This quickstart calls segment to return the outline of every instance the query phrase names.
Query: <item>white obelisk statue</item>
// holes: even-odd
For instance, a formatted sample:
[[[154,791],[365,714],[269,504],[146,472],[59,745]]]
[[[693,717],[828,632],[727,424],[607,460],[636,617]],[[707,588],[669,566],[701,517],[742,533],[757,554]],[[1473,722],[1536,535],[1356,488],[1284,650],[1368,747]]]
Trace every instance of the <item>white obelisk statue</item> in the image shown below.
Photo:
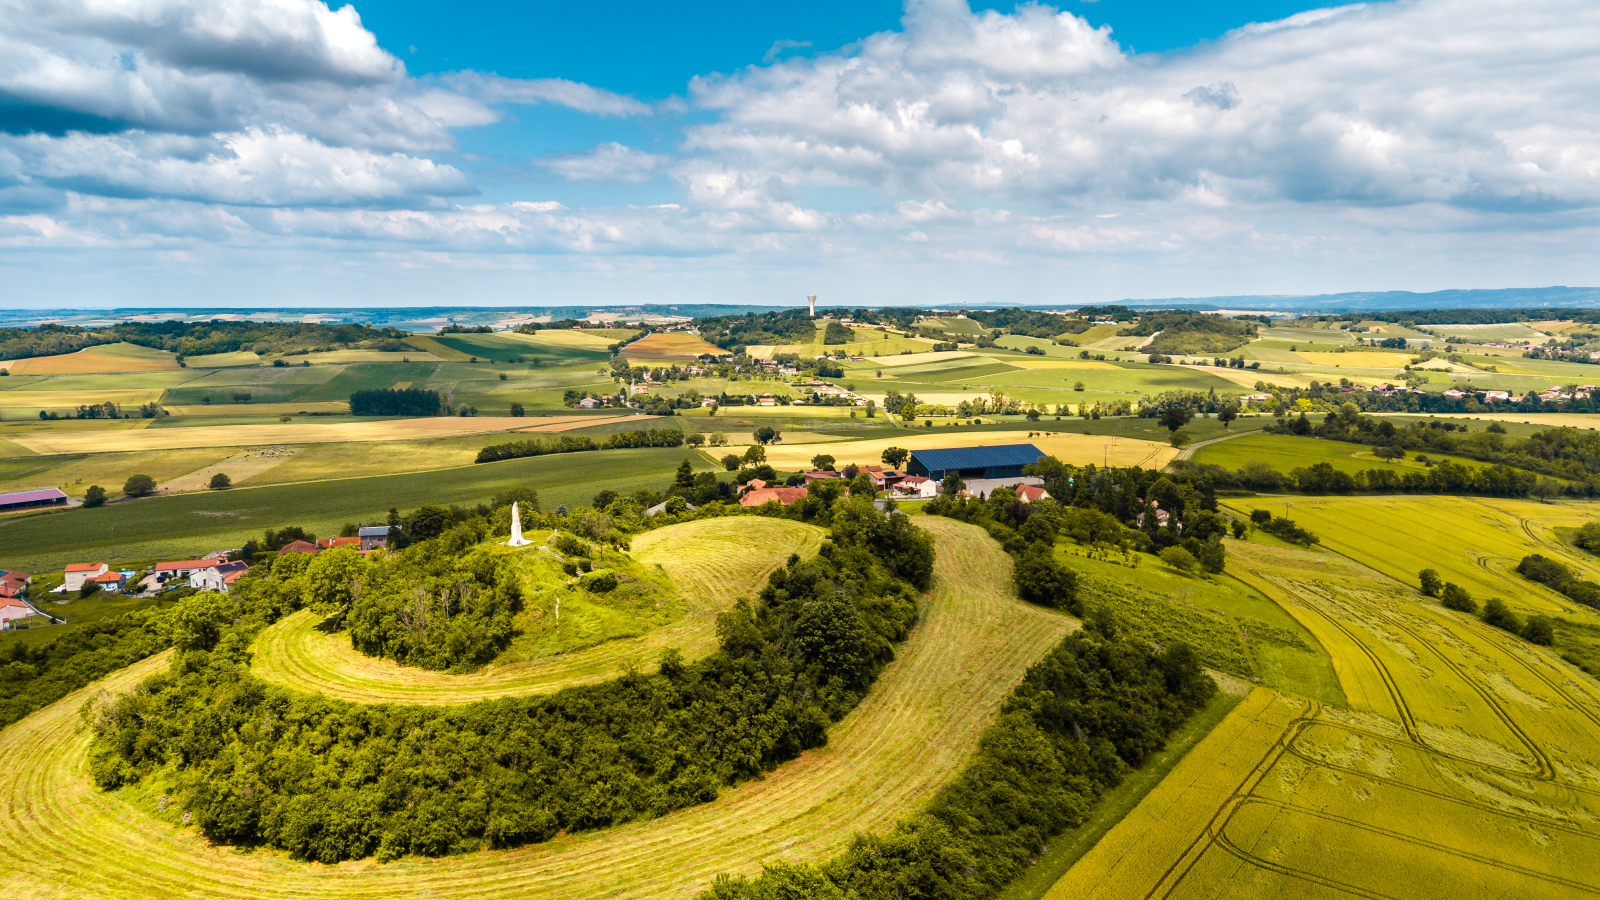
[[[507,546],[516,547],[520,547],[533,543],[523,537],[521,527],[520,520],[519,507],[518,503],[514,502],[512,510],[511,529],[511,535]]]

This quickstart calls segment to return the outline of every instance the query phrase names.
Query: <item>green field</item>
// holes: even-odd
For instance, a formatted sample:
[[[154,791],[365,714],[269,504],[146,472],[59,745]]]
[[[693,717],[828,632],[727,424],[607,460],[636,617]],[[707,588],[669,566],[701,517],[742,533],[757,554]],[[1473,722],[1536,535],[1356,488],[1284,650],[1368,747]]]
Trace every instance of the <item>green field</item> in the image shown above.
[[[1426,470],[1425,464],[1416,461],[1415,457],[1388,462],[1374,456],[1371,447],[1365,445],[1289,435],[1267,434],[1254,434],[1202,446],[1190,457],[1196,463],[1216,465],[1232,470],[1242,469],[1251,462],[1262,462],[1287,475],[1292,469],[1327,463],[1337,470],[1352,474],[1370,468],[1392,467],[1398,470]],[[1483,467],[1487,464],[1464,458],[1435,453],[1425,454],[1431,462],[1448,461],[1475,468]]]
[[[512,487],[535,487],[546,507],[586,505],[601,484],[623,494],[644,488],[659,490],[672,481],[672,472],[683,458],[700,459],[699,455],[682,449],[645,449],[589,452],[515,460],[422,473],[368,477],[153,498],[94,509],[33,514],[0,518],[0,568],[50,572],[92,556],[124,561],[188,558],[213,550],[238,547],[267,528],[296,523],[322,536],[335,534],[344,523],[380,522],[392,506],[406,512],[424,505],[474,505]]]

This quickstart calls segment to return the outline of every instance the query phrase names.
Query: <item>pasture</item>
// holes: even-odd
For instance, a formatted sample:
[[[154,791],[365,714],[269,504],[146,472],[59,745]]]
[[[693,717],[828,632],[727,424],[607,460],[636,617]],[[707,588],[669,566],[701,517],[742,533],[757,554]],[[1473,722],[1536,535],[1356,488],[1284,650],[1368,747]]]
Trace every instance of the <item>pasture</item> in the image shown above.
[[[353,702],[450,705],[497,697],[546,692],[617,677],[628,665],[649,669],[665,648],[676,648],[692,661],[716,650],[716,615],[759,590],[770,573],[795,553],[806,559],[815,555],[825,534],[820,528],[785,520],[737,517],[683,523],[648,532],[635,539],[632,556],[645,566],[658,566],[678,586],[689,606],[676,621],[600,642],[579,633],[608,626],[603,610],[563,607],[559,620],[565,650],[526,658],[520,638],[494,663],[476,673],[457,675],[409,667],[353,650],[347,634],[319,631],[319,618],[303,610],[264,630],[257,639],[252,670],[263,679],[304,691]],[[530,539],[541,541],[547,534],[529,534]]]
[[[1229,565],[1299,619],[1332,655],[1349,709],[1263,690],[1253,693],[1046,896],[1301,896],[1309,883],[1323,887],[1318,896],[1449,898],[1461,896],[1577,896],[1600,891],[1592,861],[1600,854],[1600,795],[1594,779],[1600,688],[1549,652],[1440,606],[1377,573],[1332,554],[1244,544]]]
[[[1474,342],[1519,342],[1545,343],[1550,336],[1527,323],[1511,323],[1481,324],[1446,324],[1425,326],[1427,331],[1441,337],[1455,337]]]
[[[1373,455],[1371,447],[1365,445],[1289,435],[1269,434],[1251,434],[1198,447],[1189,459],[1197,463],[1217,465],[1236,471],[1253,462],[1264,463],[1285,474],[1295,469],[1326,462],[1340,471],[1352,474],[1365,469],[1391,467],[1396,469],[1425,471],[1426,466],[1412,458],[1388,462]],[[1433,453],[1423,453],[1433,462],[1449,461],[1475,468],[1484,468],[1487,464],[1465,458]]]
[[[123,692],[169,663],[168,653],[130,667],[0,732],[0,753],[20,763],[0,772],[0,796],[12,814],[0,818],[0,842],[18,851],[13,864],[0,871],[0,896],[39,896],[68,883],[87,896],[137,900],[168,895],[238,899],[425,895],[444,899],[520,896],[692,897],[721,872],[755,873],[763,862],[817,860],[839,852],[858,831],[880,831],[915,810],[972,759],[979,737],[1024,671],[1075,627],[1072,619],[1022,603],[1009,594],[1010,560],[981,529],[948,520],[926,520],[938,543],[935,579],[922,619],[864,701],[829,732],[828,746],[806,753],[763,778],[725,790],[717,800],[661,818],[508,851],[485,851],[454,857],[319,866],[299,863],[271,851],[242,852],[212,845],[190,829],[155,818],[154,798],[129,791],[101,795],[81,773],[89,736],[77,708],[98,691]]]
[[[335,535],[343,524],[380,522],[392,506],[406,512],[425,505],[475,505],[513,487],[535,487],[546,507],[586,505],[600,487],[595,473],[608,472],[603,485],[625,494],[644,488],[659,490],[671,481],[676,467],[683,458],[698,459],[698,454],[680,449],[636,449],[563,454],[417,473],[362,477],[156,497],[90,509],[0,517],[0,568],[30,571],[59,571],[67,564],[93,557],[126,561],[192,558],[211,550],[239,547],[265,530],[295,523],[320,536]]]
[[[230,455],[229,451],[204,448],[174,448],[154,451],[119,453],[75,454],[58,457],[42,457],[30,459],[28,468],[15,475],[0,467],[0,492],[55,487],[72,497],[81,498],[88,487],[97,484],[105,488],[111,499],[122,497],[122,487],[129,476],[136,474],[150,475],[160,485],[222,460]]]

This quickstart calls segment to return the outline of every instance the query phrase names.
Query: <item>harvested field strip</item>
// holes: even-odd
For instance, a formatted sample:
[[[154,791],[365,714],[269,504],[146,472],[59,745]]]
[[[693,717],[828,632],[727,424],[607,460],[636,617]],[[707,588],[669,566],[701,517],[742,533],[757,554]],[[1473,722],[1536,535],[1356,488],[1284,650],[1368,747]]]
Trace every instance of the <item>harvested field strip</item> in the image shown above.
[[[647,565],[660,565],[694,604],[686,617],[637,638],[621,639],[547,659],[495,665],[470,675],[455,675],[399,665],[390,660],[368,656],[352,648],[347,634],[317,631],[319,617],[303,610],[264,630],[256,641],[252,669],[261,678],[295,689],[354,702],[447,705],[497,697],[546,692],[617,677],[629,662],[648,671],[664,648],[675,647],[690,661],[707,655],[716,648],[715,617],[741,597],[752,596],[765,582],[767,576],[794,552],[806,559],[818,553],[824,533],[820,528],[786,520],[738,517],[684,523],[648,532],[634,541],[633,556]]]
[[[833,443],[808,443],[791,447],[781,444],[765,447],[768,462],[780,470],[806,468],[815,454],[833,455],[839,467],[849,463],[880,464],[883,451],[892,446],[913,450],[952,447],[968,447],[1031,443],[1042,452],[1071,464],[1100,463],[1109,456],[1111,465],[1160,467],[1175,458],[1179,451],[1163,443],[1123,438],[1113,443],[1105,437],[1055,432],[1028,439],[1026,432],[962,431],[951,429],[919,433],[911,432],[893,438]]]
[[[267,471],[291,459],[297,451],[282,447],[267,447],[248,450],[235,454],[215,463],[168,481],[160,486],[160,491],[173,493],[209,489],[209,482],[214,475],[225,474],[235,484]]]
[[[52,391],[46,390],[37,391],[15,390],[0,392],[0,409],[66,409],[88,404],[112,402],[124,407],[124,412],[138,413],[137,407],[143,403],[157,401],[165,389],[157,387],[142,389],[125,389]]]
[[[120,796],[97,793],[87,778],[84,759],[89,737],[77,709],[99,690],[124,691],[165,664],[159,657],[124,670],[0,732],[0,753],[17,763],[0,772],[0,843],[15,856],[0,874],[0,896],[96,898],[346,898],[691,897],[720,872],[756,873],[762,862],[816,860],[840,851],[858,831],[883,831],[923,802],[969,762],[981,733],[1026,669],[1075,627],[1071,619],[1017,601],[1003,586],[1010,583],[1010,559],[981,529],[948,520],[919,521],[938,539],[935,582],[922,620],[861,706],[831,729],[828,747],[801,756],[763,779],[728,790],[716,801],[655,820],[511,851],[488,851],[441,859],[408,858],[384,865],[370,860],[329,866],[299,863],[271,851],[239,852],[211,845],[192,831],[158,823]]]
[[[96,346],[69,354],[6,361],[3,365],[14,375],[101,374],[175,371],[179,369],[175,354],[124,343]]]
[[[13,441],[39,453],[50,454],[287,444],[359,442],[406,440],[514,431],[539,433],[558,432],[632,418],[628,416],[594,417],[577,416],[536,419],[501,417],[440,417],[320,425],[302,422],[256,425],[207,426],[139,430],[112,434],[36,433],[11,437]]]
[[[692,360],[703,354],[718,356],[729,355],[729,351],[720,348],[708,343],[696,335],[679,332],[657,332],[627,346],[621,353],[626,357],[679,357]]]

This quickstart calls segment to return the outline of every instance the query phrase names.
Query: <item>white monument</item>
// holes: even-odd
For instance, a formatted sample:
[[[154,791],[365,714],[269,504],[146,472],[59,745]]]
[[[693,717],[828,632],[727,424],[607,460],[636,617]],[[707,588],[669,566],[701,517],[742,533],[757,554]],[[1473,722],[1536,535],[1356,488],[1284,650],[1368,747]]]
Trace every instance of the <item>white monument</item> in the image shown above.
[[[519,504],[514,501],[512,510],[511,527],[511,535],[507,546],[516,547],[526,546],[533,543],[523,537],[520,522]]]
[[[808,295],[810,316],[815,317],[815,311],[816,295]]]

